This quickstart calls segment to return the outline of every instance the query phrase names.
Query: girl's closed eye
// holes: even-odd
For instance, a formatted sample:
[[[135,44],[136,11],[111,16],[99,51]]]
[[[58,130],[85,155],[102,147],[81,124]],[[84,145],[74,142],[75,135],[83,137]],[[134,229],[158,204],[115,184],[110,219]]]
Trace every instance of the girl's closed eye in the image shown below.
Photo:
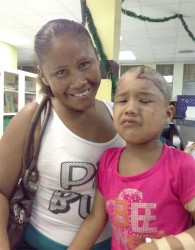
[[[142,103],[147,104],[152,102],[152,100],[148,99],[140,99],[139,101]]]
[[[127,99],[125,98],[118,98],[120,99],[116,99],[115,102],[116,103],[126,103],[127,101]]]
[[[122,99],[118,101],[120,102],[118,103],[126,103],[127,101],[127,99]]]

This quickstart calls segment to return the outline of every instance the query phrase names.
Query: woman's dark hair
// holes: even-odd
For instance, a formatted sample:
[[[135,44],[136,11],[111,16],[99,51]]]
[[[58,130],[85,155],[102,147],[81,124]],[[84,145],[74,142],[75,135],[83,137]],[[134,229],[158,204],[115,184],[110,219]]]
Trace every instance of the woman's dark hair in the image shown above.
[[[65,19],[55,19],[46,23],[37,33],[34,40],[34,47],[36,64],[41,68],[44,62],[43,59],[44,55],[52,48],[52,39],[63,35],[70,34],[74,35],[75,37],[79,37],[84,39],[90,41],[93,47],[93,43],[92,41],[89,33],[85,27],[81,24],[77,22],[71,20]],[[50,86],[46,86],[41,80],[39,76],[39,82],[41,86],[41,92],[50,95],[48,96],[53,96]]]

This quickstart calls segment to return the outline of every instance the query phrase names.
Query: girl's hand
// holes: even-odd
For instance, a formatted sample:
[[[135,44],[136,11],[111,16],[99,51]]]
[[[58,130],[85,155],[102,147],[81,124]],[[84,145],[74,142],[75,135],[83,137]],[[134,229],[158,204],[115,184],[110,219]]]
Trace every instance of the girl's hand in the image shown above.
[[[155,243],[153,242],[149,242],[151,243],[144,243],[135,248],[134,250],[158,250],[158,249]],[[166,250],[165,248],[164,250]]]

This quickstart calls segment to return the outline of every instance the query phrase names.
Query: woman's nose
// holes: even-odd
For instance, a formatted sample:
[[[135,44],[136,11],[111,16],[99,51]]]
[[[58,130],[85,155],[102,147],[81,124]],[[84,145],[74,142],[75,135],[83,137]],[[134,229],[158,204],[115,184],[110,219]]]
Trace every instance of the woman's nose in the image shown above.
[[[72,86],[79,88],[86,84],[87,82],[87,81],[82,72],[75,71],[77,72],[72,72]]]

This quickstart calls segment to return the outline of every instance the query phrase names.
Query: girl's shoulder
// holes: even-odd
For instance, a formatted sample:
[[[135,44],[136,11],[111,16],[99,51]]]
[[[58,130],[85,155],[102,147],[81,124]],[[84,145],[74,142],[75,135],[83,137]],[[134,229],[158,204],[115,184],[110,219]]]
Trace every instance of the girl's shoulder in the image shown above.
[[[112,160],[120,157],[121,153],[124,149],[124,147],[113,147],[111,148],[107,148],[103,153],[101,158],[104,159],[108,160]]]
[[[168,158],[173,160],[176,164],[177,161],[178,163],[180,162],[183,164],[181,165],[192,164],[194,167],[195,165],[195,161],[192,156],[192,155],[184,151],[171,146],[165,145],[164,148],[164,156],[166,159],[168,155]]]

